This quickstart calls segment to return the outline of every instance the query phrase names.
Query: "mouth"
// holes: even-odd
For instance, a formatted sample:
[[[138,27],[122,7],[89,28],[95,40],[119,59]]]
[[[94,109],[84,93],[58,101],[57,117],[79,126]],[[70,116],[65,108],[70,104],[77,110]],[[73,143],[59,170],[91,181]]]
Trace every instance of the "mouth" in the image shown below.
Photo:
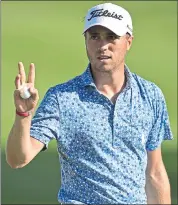
[[[111,59],[111,57],[106,55],[102,55],[96,58],[99,59],[97,60],[104,61],[110,59]]]

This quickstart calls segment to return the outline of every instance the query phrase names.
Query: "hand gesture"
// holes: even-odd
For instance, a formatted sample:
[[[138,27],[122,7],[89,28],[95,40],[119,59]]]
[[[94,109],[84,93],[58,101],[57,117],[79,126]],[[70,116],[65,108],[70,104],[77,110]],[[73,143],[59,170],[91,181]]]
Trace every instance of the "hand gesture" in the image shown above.
[[[14,92],[14,101],[16,109],[19,112],[26,112],[33,111],[34,109],[37,105],[39,99],[38,90],[34,88],[35,78],[35,66],[32,62],[30,65],[30,67],[27,82],[26,81],[26,76],[23,64],[20,61],[18,64],[19,72],[20,73],[16,76],[15,81],[16,90]],[[30,95],[29,95],[30,97],[26,99],[24,99],[20,96],[23,96],[24,89],[25,87],[27,88]]]

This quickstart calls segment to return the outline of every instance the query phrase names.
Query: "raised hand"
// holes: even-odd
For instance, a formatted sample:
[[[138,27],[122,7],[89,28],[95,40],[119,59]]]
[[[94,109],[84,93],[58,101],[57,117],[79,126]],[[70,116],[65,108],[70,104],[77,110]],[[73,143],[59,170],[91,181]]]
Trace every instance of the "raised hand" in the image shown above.
[[[26,112],[33,111],[34,109],[37,105],[39,99],[38,90],[34,88],[35,80],[35,66],[32,62],[30,65],[29,74],[28,73],[28,78],[26,81],[26,76],[23,64],[24,63],[20,62],[18,64],[19,74],[16,76],[15,81],[16,90],[14,92],[14,101],[16,109],[19,112]],[[26,86],[27,87],[29,92],[30,92],[30,96],[28,99],[24,99],[20,96],[23,94],[24,90],[23,88]]]

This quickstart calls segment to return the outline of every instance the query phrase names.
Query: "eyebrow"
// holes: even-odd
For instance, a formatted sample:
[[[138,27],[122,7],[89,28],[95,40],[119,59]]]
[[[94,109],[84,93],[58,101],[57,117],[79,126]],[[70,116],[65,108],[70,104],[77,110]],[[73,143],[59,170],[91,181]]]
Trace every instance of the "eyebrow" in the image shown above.
[[[100,32],[92,31],[90,31],[89,34],[93,34],[98,35],[100,34]],[[107,33],[103,33],[106,35],[117,35],[113,32],[105,32]]]
[[[90,31],[89,34],[100,34],[98,32],[94,32]]]

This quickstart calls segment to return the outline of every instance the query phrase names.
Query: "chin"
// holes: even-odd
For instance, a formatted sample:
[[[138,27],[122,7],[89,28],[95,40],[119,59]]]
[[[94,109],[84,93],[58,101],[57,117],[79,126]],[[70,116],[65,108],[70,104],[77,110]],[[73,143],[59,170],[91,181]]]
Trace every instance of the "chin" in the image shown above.
[[[101,64],[103,65],[99,65],[95,66],[95,68],[97,71],[104,72],[109,72],[114,70],[114,67],[112,65],[106,64]]]

